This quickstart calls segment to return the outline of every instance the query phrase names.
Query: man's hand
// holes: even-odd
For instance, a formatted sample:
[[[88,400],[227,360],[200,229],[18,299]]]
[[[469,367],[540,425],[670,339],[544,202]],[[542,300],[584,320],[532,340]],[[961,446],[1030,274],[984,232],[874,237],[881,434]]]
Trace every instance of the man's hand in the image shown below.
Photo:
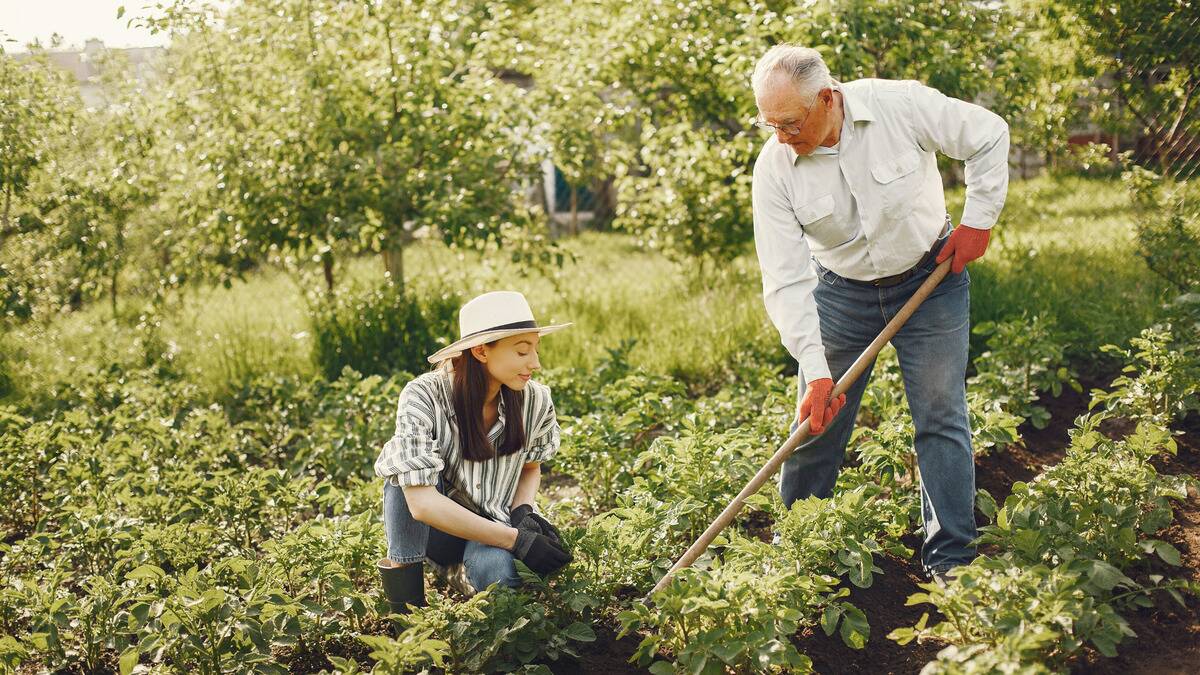
[[[823,432],[827,423],[833,418],[846,402],[845,394],[841,394],[835,399],[831,400],[831,395],[834,384],[831,378],[820,378],[808,383],[804,398],[799,407],[799,414],[797,423],[802,423],[806,418],[810,419],[810,432],[815,435]]]
[[[990,229],[979,229],[964,225],[960,225],[952,231],[949,238],[937,256],[936,262],[940,264],[953,254],[953,261],[951,267],[952,273],[960,274],[968,263],[984,255],[990,238]]]

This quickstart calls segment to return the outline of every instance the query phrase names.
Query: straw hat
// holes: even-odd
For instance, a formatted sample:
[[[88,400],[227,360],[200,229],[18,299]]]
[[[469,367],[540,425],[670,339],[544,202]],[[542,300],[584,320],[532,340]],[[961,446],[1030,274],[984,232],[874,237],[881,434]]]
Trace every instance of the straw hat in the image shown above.
[[[571,323],[539,327],[525,298],[521,293],[510,291],[497,291],[483,294],[467,302],[459,312],[460,336],[458,340],[428,357],[429,362],[435,364],[445,359],[454,357],[475,346],[488,343],[509,336],[533,332],[543,336],[568,327]]]

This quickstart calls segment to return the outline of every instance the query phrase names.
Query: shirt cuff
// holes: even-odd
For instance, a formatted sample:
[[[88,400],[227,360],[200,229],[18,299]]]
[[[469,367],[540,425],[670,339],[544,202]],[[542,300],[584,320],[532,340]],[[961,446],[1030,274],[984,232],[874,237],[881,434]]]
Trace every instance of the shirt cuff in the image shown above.
[[[805,382],[810,382],[817,379],[827,378],[832,379],[826,360],[822,354],[811,354],[801,357],[798,361],[798,365]]]
[[[999,213],[999,209],[994,209],[976,200],[968,199],[964,206],[962,217],[960,223],[969,227],[984,230],[991,229],[995,224],[998,218]]]

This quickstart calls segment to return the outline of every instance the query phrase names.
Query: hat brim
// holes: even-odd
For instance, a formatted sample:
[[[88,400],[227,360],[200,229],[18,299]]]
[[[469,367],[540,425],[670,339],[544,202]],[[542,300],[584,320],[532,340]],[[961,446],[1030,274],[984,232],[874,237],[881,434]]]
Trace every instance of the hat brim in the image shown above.
[[[485,332],[462,339],[443,348],[428,357],[428,361],[432,364],[436,364],[448,358],[452,358],[473,347],[511,336],[536,332],[541,337],[558,331],[573,325],[573,323],[566,323],[530,329],[524,328],[490,331]]]

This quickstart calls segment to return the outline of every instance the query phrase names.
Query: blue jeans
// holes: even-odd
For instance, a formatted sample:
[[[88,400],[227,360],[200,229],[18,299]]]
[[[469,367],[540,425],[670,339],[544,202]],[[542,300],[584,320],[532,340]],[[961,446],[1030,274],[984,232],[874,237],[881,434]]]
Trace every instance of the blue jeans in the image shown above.
[[[949,273],[893,338],[915,429],[915,446],[920,472],[920,489],[925,536],[921,554],[926,570],[941,572],[972,560],[976,552],[970,544],[977,535],[974,517],[975,477],[965,386],[969,331],[969,273],[965,268],[961,274]],[[835,383],[937,266],[932,255],[913,277],[892,287],[866,287],[850,282],[813,261],[820,280],[814,292],[827,362]],[[832,494],[866,385],[875,361],[847,391],[845,406],[821,434],[802,444],[784,464],[779,482],[784,505],[809,496],[828,497]],[[800,377],[801,401],[807,383]],[[945,240],[946,234],[934,245],[937,250]]]
[[[477,590],[482,590],[494,583],[514,588],[522,583],[516,571],[513,554],[508,550],[469,540],[463,540],[441,532],[413,518],[409,509],[402,489],[384,481],[383,516],[387,540],[388,558],[397,563],[423,562],[428,557],[443,565],[459,561],[440,559],[434,556],[430,547],[431,539],[439,540],[439,550],[454,549],[457,542],[468,581]],[[441,492],[443,488],[439,482],[438,488]]]

